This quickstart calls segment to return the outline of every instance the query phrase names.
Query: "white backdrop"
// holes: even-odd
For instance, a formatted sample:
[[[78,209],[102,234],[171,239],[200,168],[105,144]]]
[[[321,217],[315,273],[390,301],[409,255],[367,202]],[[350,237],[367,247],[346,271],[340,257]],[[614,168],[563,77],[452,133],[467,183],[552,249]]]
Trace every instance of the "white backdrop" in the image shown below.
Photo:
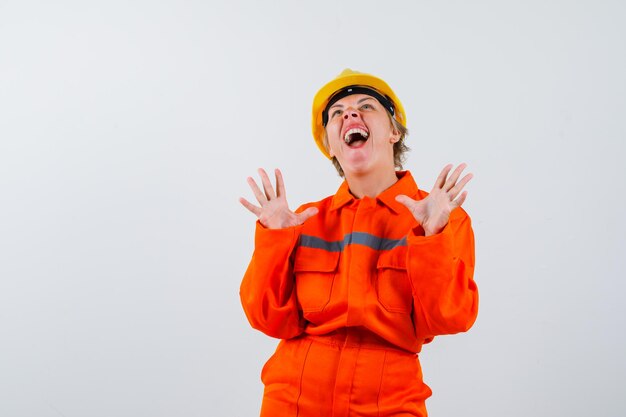
[[[390,83],[407,108],[411,151],[407,165],[422,188],[429,189],[443,164],[467,162],[474,175],[465,207],[473,218],[477,244],[476,280],[482,296],[478,321],[470,333],[436,339],[421,355],[426,380],[435,393],[427,403],[431,416],[625,416],[626,363],[624,257],[626,222],[623,217],[626,125],[626,3],[619,1],[405,1],[401,2],[285,1],[0,1],[0,417],[258,416],[262,388],[259,371],[277,342],[249,328],[239,304],[238,287],[252,250],[254,218],[237,203],[238,196],[251,196],[244,179],[259,167],[283,169],[292,207],[334,193],[341,180],[317,150],[310,133],[310,106],[316,90],[346,67],[378,75]]]

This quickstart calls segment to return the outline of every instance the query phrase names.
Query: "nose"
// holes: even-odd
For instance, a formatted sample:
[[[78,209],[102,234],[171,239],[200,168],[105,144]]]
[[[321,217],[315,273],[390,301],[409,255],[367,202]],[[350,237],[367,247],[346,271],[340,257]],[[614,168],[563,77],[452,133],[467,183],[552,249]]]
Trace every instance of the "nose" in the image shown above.
[[[345,120],[347,120],[351,118],[358,118],[359,116],[359,114],[355,109],[349,108],[344,112],[343,116]]]

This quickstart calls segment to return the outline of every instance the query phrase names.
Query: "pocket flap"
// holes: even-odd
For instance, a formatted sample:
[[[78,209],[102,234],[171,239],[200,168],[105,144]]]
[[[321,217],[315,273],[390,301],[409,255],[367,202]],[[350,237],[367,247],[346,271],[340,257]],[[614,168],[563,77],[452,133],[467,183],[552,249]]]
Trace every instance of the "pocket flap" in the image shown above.
[[[392,250],[381,253],[378,259],[377,264],[377,268],[382,269],[386,268],[406,270],[406,250],[402,250],[402,248],[398,248]]]
[[[299,247],[296,252],[294,264],[294,272],[334,272],[337,268],[340,255],[340,252],[329,252],[324,250],[304,247]]]

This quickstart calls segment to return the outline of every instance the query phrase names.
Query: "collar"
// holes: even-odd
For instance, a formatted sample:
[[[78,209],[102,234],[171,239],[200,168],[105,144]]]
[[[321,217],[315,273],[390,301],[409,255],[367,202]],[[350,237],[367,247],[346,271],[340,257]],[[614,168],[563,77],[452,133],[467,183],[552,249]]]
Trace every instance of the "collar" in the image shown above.
[[[376,199],[388,207],[397,214],[407,209],[404,205],[395,200],[396,195],[404,194],[414,199],[419,189],[418,188],[410,172],[408,171],[396,171],[398,181],[378,195]],[[330,210],[336,210],[356,199],[350,192],[347,182],[345,179],[334,196],[333,196]]]

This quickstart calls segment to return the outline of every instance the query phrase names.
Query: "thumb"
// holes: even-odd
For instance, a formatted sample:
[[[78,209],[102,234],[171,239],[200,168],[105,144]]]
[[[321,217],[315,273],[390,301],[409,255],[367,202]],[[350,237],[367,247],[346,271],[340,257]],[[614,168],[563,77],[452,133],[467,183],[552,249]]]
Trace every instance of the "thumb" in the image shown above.
[[[302,224],[307,220],[318,213],[318,208],[314,207],[310,207],[305,210],[297,215],[299,224]]]
[[[398,195],[395,197],[396,201],[397,201],[405,206],[410,209],[416,201],[405,195]]]

